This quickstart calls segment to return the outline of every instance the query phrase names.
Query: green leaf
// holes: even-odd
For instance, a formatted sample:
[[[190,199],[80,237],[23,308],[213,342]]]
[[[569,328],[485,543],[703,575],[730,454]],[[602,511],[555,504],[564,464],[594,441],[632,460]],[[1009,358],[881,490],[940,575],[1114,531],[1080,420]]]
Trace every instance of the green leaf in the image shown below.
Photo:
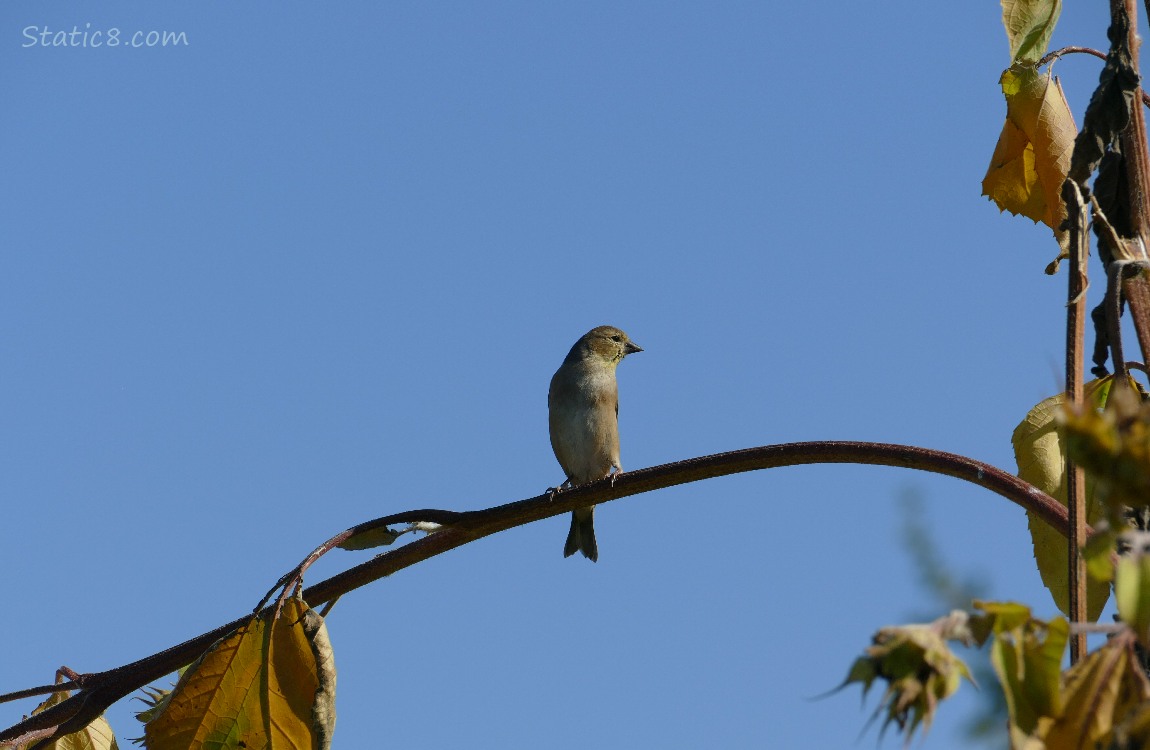
[[[1114,580],[1115,573],[1113,559],[1113,555],[1118,535],[1112,530],[1098,531],[1088,538],[1083,553],[1085,560],[1088,575],[1094,580],[1108,583]]]
[[[1031,617],[1029,608],[1013,603],[974,602],[992,621],[993,640],[991,648],[991,661],[1002,684],[1009,712],[1012,737],[1029,737],[1041,732],[1045,724],[1060,713],[1060,676],[1062,657],[1069,635],[1069,623],[1061,617],[1045,622]]]
[[[1115,594],[1119,618],[1132,628],[1138,638],[1144,643],[1150,641],[1150,587],[1150,555],[1132,554],[1121,556],[1117,565],[1115,580]]]
[[[1011,439],[1015,454],[1019,477],[1050,495],[1066,506],[1064,442],[1057,428],[1057,417],[1063,410],[1064,394],[1059,394],[1041,402],[1031,409],[1014,431]],[[1037,567],[1043,582],[1051,594],[1060,611],[1069,615],[1069,547],[1067,538],[1036,515],[1027,513]],[[1090,621],[1097,621],[1110,595],[1109,583],[1092,575],[1087,582],[1087,616]],[[1094,483],[1087,477],[1087,522],[1095,524],[1106,515],[1105,506],[1095,498]],[[1109,391],[1111,377],[1089,382],[1085,388],[1087,399],[1099,408]],[[1092,559],[1104,563],[1109,561],[1109,547],[1102,558],[1096,553]]]
[[[1045,55],[1055,26],[1061,11],[1061,0],[1002,0],[1003,24],[1006,30],[1011,51],[1012,62],[1035,64]]]

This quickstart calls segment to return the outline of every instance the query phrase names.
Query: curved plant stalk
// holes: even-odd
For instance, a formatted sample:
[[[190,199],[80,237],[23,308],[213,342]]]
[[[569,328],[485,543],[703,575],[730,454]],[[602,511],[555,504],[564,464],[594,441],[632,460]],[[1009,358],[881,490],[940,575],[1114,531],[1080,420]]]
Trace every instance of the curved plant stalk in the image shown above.
[[[629,472],[558,493],[549,492],[529,499],[477,511],[459,512],[432,510],[403,512],[354,527],[356,534],[398,523],[434,522],[439,530],[420,539],[376,557],[303,590],[303,599],[314,607],[416,563],[480,538],[592,504],[599,504],[658,489],[721,476],[784,466],[833,463],[873,464],[922,470],[966,480],[996,493],[1037,514],[1064,534],[1070,533],[1067,510],[1053,498],[1010,473],[986,463],[955,454],[911,446],[848,441],[825,441],[771,445],[705,456]],[[78,675],[71,683],[33,688],[0,696],[0,702],[67,689],[80,688],[77,694],[0,732],[0,742],[23,736],[45,737],[42,743],[82,728],[118,700],[197,659],[212,644],[251,619],[249,614],[149,657],[104,672]],[[299,568],[280,578],[288,586]],[[335,538],[346,539],[352,535],[345,532]]]

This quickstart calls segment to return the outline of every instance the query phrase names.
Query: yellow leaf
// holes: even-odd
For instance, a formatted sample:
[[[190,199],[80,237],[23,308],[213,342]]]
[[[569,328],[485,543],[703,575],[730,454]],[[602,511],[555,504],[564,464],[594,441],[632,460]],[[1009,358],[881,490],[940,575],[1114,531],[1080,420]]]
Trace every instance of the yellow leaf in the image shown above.
[[[1061,715],[1044,734],[1043,739],[1048,750],[1070,750],[1109,745],[1110,736],[1118,722],[1131,714],[1132,710],[1150,697],[1150,686],[1134,653],[1132,636],[1128,631],[1111,639],[1103,646],[1089,655],[1065,673],[1062,686],[1064,708]]]
[[[1064,394],[1059,394],[1041,402],[1032,409],[1014,431],[1011,440],[1014,448],[1019,477],[1050,495],[1066,506],[1065,461],[1062,440],[1058,431],[1056,417],[1063,410]],[[1036,515],[1027,512],[1036,561],[1040,575],[1060,611],[1069,616],[1069,551],[1067,538]],[[1087,582],[1087,616],[1090,621],[1097,621],[1110,594],[1109,583],[1090,577]],[[1095,498],[1093,483],[1087,482],[1087,521],[1094,524],[1105,515],[1105,506]],[[1086,384],[1087,399],[1096,404],[1106,397],[1111,379],[1105,378]]]
[[[145,746],[151,750],[182,750],[201,747],[254,750],[329,748],[334,721],[334,666],[324,624],[300,599],[287,600],[279,618],[269,623],[270,613],[256,618],[216,643],[181,677],[162,712],[145,726]]]
[[[41,750],[117,750],[118,746],[111,727],[102,715],[81,730],[64,736],[45,745]],[[60,691],[51,695],[33,711],[33,715],[37,714],[50,707],[62,702],[70,696],[69,691]],[[23,746],[15,749],[23,750]]]
[[[1146,747],[1150,745],[1150,701],[1143,701],[1128,713],[1121,723],[1114,728],[1112,743],[1113,747],[1124,748]]]
[[[1059,229],[1067,214],[1061,198],[1061,189],[1067,174],[1077,129],[1058,80],[1029,66],[1015,65],[1003,72],[1000,81],[1007,103],[1007,118],[982,185],[982,193],[995,202],[1000,208],[1045,223],[1061,240],[1066,233]]]

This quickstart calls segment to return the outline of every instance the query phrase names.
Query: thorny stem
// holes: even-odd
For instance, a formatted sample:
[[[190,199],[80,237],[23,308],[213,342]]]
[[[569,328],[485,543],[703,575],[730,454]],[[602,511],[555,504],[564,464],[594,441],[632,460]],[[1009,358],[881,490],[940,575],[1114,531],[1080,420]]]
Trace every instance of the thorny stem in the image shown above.
[[[1131,107],[1130,120],[1121,137],[1121,145],[1126,164],[1129,210],[1134,240],[1141,250],[1141,260],[1146,259],[1145,249],[1150,243],[1150,159],[1143,107]],[[1145,273],[1140,273],[1122,283],[1140,347],[1143,361],[1150,361],[1150,284]],[[1128,18],[1126,43],[1129,47],[1134,73],[1138,74],[1140,40],[1138,35],[1137,0],[1111,0],[1111,19],[1123,11]],[[1144,99],[1146,94],[1139,88],[1139,94]]]
[[[450,521],[437,532],[390,551],[303,590],[303,599],[313,607],[331,601],[350,591],[439,554],[497,532],[592,505],[686,483],[757,470],[807,464],[845,463],[879,465],[923,470],[962,479],[999,494],[1040,517],[1064,535],[1069,533],[1067,509],[1047,494],[1002,469],[960,455],[911,446],[849,441],[825,441],[772,445],[705,456],[623,473],[614,482],[604,479],[557,493],[544,493],[535,497],[478,511],[414,511],[387,517],[415,521],[417,516]],[[83,689],[69,698],[0,732],[0,742],[52,729],[42,742],[79,730],[101,714],[108,706],[138,689],[194,661],[215,641],[252,619],[251,613],[161,652],[108,671],[81,675]],[[27,690],[0,696],[0,702],[30,695]],[[360,525],[357,529],[382,525],[378,521]],[[58,685],[42,692],[54,692]]]
[[[1071,404],[1080,405],[1084,397],[1084,358],[1086,302],[1084,292],[1087,286],[1086,263],[1088,248],[1086,206],[1078,185],[1072,180],[1067,180],[1063,192],[1068,214],[1069,257],[1066,338],[1065,389]],[[1067,457],[1066,464],[1067,490],[1070,532],[1067,537],[1068,555],[1069,611],[1071,623],[1087,621],[1087,601],[1086,568],[1082,553],[1086,540],[1085,476],[1079,466]],[[1086,654],[1086,637],[1084,633],[1073,633],[1070,638],[1070,659],[1073,664]]]

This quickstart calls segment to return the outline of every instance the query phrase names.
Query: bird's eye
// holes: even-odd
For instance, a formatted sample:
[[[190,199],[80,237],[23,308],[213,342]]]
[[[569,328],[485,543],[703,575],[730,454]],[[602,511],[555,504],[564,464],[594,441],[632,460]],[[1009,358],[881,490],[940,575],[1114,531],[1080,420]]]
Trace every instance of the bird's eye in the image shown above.
[[[613,341],[617,342],[621,342],[621,337],[618,335],[614,335],[611,337]]]

